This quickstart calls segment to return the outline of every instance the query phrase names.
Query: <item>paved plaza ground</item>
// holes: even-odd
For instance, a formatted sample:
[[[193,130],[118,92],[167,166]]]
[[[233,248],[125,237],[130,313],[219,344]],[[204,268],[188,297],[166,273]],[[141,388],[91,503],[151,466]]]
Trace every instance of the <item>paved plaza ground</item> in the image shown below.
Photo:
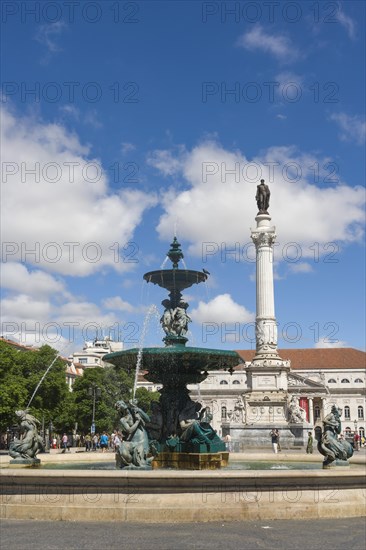
[[[86,523],[21,521],[17,520],[1,521],[1,548],[12,550],[122,550],[129,548],[136,550],[214,550],[218,549],[229,550],[254,550],[259,549],[272,550],[302,550],[306,548],[326,550],[363,549],[366,543],[366,518],[348,518],[350,519],[299,520],[258,521],[227,523],[176,524],[152,525],[133,523],[102,523],[94,524]]]
[[[240,550],[272,549],[293,550],[301,549],[342,550],[346,548],[359,549],[366,547],[366,517],[357,518],[306,520],[280,520],[227,522],[168,524],[154,524],[106,522],[91,523],[83,522],[10,520],[1,520],[0,549],[19,550],[123,550],[128,548],[134,550],[203,550],[207,549]],[[113,453],[84,453],[80,455],[74,450],[58,458],[63,460],[72,461],[84,455],[84,459],[99,461],[102,455],[104,460],[113,460]],[[278,460],[285,459],[286,455],[293,460],[311,459],[303,450],[285,450],[278,456]],[[257,459],[259,455],[272,455],[271,449],[262,450],[254,449],[240,455],[231,454],[232,461],[237,456]],[[366,458],[366,449],[361,449],[356,455],[359,461],[364,462]],[[312,460],[321,462],[322,457],[315,451]],[[51,452],[55,457],[61,453],[56,450]]]

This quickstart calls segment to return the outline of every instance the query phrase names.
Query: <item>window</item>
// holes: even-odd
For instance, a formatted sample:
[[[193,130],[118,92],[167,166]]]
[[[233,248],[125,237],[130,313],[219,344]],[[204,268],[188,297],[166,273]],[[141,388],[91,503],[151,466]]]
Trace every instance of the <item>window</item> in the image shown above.
[[[345,430],[346,436],[351,436],[352,432],[351,428],[350,427],[346,427]]]
[[[358,406],[358,418],[360,419],[364,419],[364,411],[363,406]]]
[[[87,364],[88,360],[87,358],[79,358],[78,362],[82,364]]]
[[[345,419],[350,419],[350,408],[349,406],[345,406],[344,409],[344,413]]]
[[[355,383],[363,383],[363,380],[359,378],[357,378],[356,380],[355,378]]]
[[[315,420],[319,419],[320,417],[320,408],[319,406],[315,406],[314,409],[314,414]]]
[[[221,417],[222,419],[226,419],[227,417],[227,410],[226,406],[222,406],[221,409]]]
[[[349,379],[344,378],[344,379],[341,380],[341,383],[350,383]]]
[[[336,380],[332,378],[328,380],[328,383],[336,383]]]
[[[225,380],[221,380],[220,383],[220,385],[226,385],[229,383]]]
[[[240,384],[240,381],[239,380],[235,380],[231,383],[236,384]]]

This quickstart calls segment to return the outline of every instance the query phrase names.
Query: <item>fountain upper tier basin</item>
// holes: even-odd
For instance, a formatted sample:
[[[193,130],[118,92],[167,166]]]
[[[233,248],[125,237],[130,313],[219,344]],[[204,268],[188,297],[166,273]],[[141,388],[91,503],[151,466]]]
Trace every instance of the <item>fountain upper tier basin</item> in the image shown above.
[[[153,382],[162,383],[171,383],[178,380],[176,375],[179,375],[179,384],[185,384],[198,383],[206,378],[209,370],[227,369],[230,370],[240,363],[241,359],[235,351],[198,348],[194,347],[186,347],[183,345],[173,345],[162,348],[160,347],[142,348],[141,369],[148,372],[147,378]],[[135,369],[138,355],[140,350],[134,347],[133,349],[110,353],[104,356],[104,360],[118,367],[122,367],[131,371]]]
[[[149,272],[145,274],[143,278],[148,282],[150,282],[170,291],[180,291],[189,288],[194,284],[198,284],[207,280],[207,275],[203,272],[193,270],[173,269],[164,269]]]

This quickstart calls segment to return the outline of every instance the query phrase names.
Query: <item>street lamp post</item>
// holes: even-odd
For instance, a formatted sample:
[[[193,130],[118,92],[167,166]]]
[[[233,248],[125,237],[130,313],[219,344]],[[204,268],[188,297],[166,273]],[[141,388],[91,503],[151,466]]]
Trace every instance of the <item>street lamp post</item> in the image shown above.
[[[95,414],[96,400],[100,398],[101,394],[101,389],[97,386],[94,383],[93,385],[89,387],[89,391],[88,391],[90,398],[91,396],[93,401],[92,412],[92,417],[91,434],[95,434]]]
[[[354,420],[354,447],[357,452],[359,449],[359,445],[358,428],[358,424],[357,420],[358,419]]]

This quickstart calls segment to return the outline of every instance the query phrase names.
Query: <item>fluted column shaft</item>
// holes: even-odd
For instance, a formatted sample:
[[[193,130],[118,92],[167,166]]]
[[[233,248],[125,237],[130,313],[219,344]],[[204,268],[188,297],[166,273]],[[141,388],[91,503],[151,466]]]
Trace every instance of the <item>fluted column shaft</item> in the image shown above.
[[[271,217],[267,214],[261,214],[256,217],[257,227],[251,231],[251,236],[256,248],[256,352],[256,356],[266,356],[270,357],[277,356],[277,325],[275,316],[274,297],[273,270],[273,244],[276,237],[275,228],[270,225]]]

